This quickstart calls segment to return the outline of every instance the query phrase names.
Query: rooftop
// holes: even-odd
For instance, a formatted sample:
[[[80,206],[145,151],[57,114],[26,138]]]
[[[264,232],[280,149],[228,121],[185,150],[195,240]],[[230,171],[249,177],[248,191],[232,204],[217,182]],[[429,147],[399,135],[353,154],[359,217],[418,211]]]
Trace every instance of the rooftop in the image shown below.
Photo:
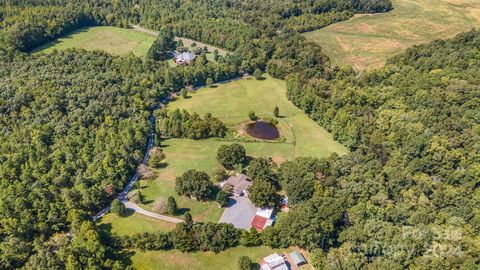
[[[258,230],[262,230],[264,229],[267,222],[267,218],[256,215],[253,219],[250,225]]]
[[[176,62],[190,62],[194,60],[197,56],[194,54],[190,52],[184,52],[182,53],[176,53],[174,57]]]
[[[271,218],[271,217],[273,213],[273,209],[271,208],[258,208],[256,214],[258,216],[259,216],[263,217],[267,219]]]
[[[232,186],[233,186],[233,193],[237,195],[240,195],[245,192],[252,183],[245,174],[239,174],[236,176],[232,176],[227,179],[222,185],[228,184]]]
[[[277,253],[275,253],[263,258],[265,264],[262,265],[262,269],[282,270],[288,270],[288,268],[285,262],[285,259]]]
[[[302,253],[301,253],[298,251],[294,251],[289,254],[292,259],[292,260],[297,266],[301,265],[306,264],[306,260]]]

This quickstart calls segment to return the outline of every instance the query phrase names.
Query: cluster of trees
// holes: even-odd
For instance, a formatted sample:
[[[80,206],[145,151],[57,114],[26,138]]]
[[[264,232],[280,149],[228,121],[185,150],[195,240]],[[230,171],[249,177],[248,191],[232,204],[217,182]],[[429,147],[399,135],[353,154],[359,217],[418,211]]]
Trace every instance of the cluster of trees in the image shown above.
[[[239,165],[243,165],[246,161],[247,160],[245,148],[241,145],[237,143],[232,143],[234,144],[227,144],[220,146],[218,150],[217,151],[217,161],[223,166],[228,169],[232,169],[236,167],[235,166]]]
[[[165,110],[163,110],[157,113],[158,119],[157,117],[158,122],[157,129],[159,136],[166,136],[176,138],[204,139],[212,137],[224,137],[226,133],[227,129],[224,123],[217,118],[213,117],[210,113],[205,114],[202,119],[197,113],[190,114],[189,111],[176,109],[169,113]]]
[[[248,174],[249,178],[253,181],[252,185],[248,188],[249,195],[249,199],[258,207],[275,207],[279,205],[280,196],[276,192],[281,188],[277,179],[278,177],[276,173],[276,165],[271,159],[261,158],[255,158],[249,162],[248,170]]]
[[[166,28],[162,28],[159,32],[158,36],[149,49],[147,53],[147,58],[154,60],[163,60],[161,61],[167,60],[168,52],[173,51],[176,47],[176,43],[174,40],[174,35],[171,29]]]
[[[176,178],[175,185],[175,190],[179,195],[183,195],[196,198],[198,200],[207,200],[212,198],[213,190],[213,185],[208,174],[207,173],[194,170],[188,170],[179,177]]]

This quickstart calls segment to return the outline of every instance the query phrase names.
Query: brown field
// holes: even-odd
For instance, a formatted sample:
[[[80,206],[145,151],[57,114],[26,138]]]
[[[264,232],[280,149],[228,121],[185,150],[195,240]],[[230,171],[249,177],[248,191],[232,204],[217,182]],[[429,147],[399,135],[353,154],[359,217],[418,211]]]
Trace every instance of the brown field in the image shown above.
[[[310,40],[319,43],[335,65],[351,65],[357,70],[365,70],[382,67],[387,59],[413,45],[427,43],[433,40],[452,37],[461,32],[480,26],[480,0],[393,0],[394,10],[390,12],[381,14],[365,14],[357,15],[347,21],[331,25],[322,29],[303,34]]]

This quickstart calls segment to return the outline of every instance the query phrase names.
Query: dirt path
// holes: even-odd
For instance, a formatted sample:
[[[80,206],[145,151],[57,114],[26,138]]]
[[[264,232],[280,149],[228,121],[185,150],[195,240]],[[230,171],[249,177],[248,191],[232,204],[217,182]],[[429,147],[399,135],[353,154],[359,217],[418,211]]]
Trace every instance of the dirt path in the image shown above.
[[[175,223],[179,223],[183,222],[183,220],[176,218],[151,212],[146,210],[142,208],[133,202],[127,201],[123,204],[125,204],[126,208],[134,210],[136,213],[151,217],[165,221]]]

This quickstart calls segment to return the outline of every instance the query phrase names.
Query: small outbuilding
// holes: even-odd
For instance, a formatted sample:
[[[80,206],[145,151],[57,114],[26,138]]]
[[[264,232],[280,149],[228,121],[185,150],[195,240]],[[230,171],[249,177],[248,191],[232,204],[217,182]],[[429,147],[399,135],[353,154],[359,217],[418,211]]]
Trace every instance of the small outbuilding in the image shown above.
[[[263,262],[261,266],[261,270],[289,270],[288,266],[287,266],[284,258],[278,254],[276,253],[275,253],[263,258]]]
[[[307,262],[303,254],[298,251],[294,251],[289,254],[292,260],[295,265],[300,266],[307,264]]]

